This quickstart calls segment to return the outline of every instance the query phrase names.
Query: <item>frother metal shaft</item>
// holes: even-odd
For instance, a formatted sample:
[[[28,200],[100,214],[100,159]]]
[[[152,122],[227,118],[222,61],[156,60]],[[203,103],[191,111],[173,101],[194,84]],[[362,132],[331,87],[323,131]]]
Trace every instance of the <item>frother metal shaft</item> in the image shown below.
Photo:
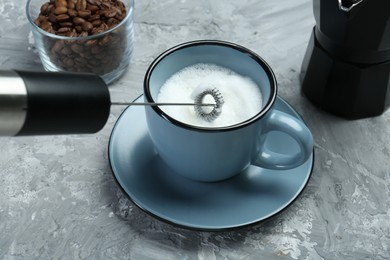
[[[111,105],[132,105],[153,106],[193,106],[195,112],[198,117],[208,122],[214,121],[221,113],[221,109],[224,102],[222,95],[218,89],[205,85],[200,85],[192,92],[191,96],[194,100],[194,103],[162,103],[148,102],[144,103],[134,102],[135,103],[129,102],[112,102]],[[210,96],[214,99],[214,103],[203,103],[205,96]],[[212,107],[212,110],[206,111],[203,107]]]
[[[172,103],[148,103],[130,102],[111,102],[111,105],[125,105],[130,106],[128,105],[145,106],[208,106],[215,107],[216,104],[212,103]]]

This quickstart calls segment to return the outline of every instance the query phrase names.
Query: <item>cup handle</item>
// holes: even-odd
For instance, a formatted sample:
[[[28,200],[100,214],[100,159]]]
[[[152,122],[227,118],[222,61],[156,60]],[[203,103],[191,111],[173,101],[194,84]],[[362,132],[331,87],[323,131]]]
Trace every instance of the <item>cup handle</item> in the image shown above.
[[[279,170],[285,170],[295,168],[299,166],[305,162],[313,152],[313,138],[311,132],[303,122],[292,116],[283,112],[273,109],[270,113],[261,132],[258,147],[258,154],[256,159],[251,164],[264,168]],[[295,154],[283,154],[274,152],[265,147],[266,134],[271,131],[280,131],[285,133],[292,137],[298,144],[300,148],[300,152]]]

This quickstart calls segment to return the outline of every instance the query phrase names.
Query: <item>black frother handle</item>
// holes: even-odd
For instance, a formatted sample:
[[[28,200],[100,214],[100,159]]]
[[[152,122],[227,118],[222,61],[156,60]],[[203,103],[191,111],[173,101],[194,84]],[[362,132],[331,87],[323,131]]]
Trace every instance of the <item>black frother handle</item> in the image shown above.
[[[89,74],[36,72],[22,71],[16,71],[23,80],[26,87],[27,97],[26,118],[23,126],[17,135],[44,135],[67,134],[79,134],[94,133],[102,129],[108,118],[110,111],[110,96],[107,85],[98,75]]]

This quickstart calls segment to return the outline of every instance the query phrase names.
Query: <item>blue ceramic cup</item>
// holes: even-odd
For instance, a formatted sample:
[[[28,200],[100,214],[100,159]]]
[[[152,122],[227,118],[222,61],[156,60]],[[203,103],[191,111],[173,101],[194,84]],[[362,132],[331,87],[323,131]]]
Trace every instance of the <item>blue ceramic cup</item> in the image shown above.
[[[179,121],[163,112],[159,107],[145,106],[146,118],[150,137],[161,159],[173,170],[181,175],[194,180],[211,182],[224,180],[238,174],[251,164],[264,168],[284,170],[297,167],[306,161],[313,151],[313,138],[308,128],[299,120],[283,112],[273,109],[273,105],[277,96],[277,85],[275,77],[269,65],[255,53],[241,46],[229,42],[207,41],[195,41],[182,44],[168,50],[155,59],[146,72],[144,83],[144,94],[145,102],[156,102],[161,86],[174,74],[184,68],[199,63],[212,63],[232,70],[244,76],[251,78],[259,87],[263,97],[262,106],[256,115],[247,120],[231,126],[209,128],[190,125]],[[265,146],[266,134],[271,131],[281,131],[291,136],[298,144],[301,152],[294,154],[282,154],[271,151]]]

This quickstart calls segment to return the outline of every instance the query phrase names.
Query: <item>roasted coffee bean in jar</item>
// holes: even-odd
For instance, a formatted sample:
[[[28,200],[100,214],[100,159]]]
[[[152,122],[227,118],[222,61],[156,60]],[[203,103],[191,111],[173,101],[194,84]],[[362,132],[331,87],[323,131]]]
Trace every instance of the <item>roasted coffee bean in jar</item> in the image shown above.
[[[52,71],[64,71],[100,74],[108,84],[118,78],[125,70],[129,63],[133,48],[133,25],[132,18],[134,0],[29,0],[27,4],[27,15],[31,24],[35,42],[45,69]]]

